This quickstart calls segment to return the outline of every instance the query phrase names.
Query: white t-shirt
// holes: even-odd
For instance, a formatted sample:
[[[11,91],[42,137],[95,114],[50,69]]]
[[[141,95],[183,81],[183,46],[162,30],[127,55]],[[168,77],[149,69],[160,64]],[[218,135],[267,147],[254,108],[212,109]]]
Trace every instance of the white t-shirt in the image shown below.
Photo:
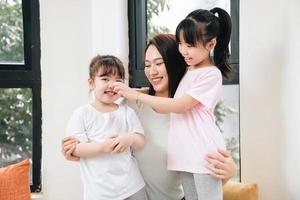
[[[95,157],[83,158],[80,159],[80,167],[84,189],[84,200],[122,200],[132,195],[145,186],[145,184],[141,175],[136,161],[132,154],[130,148],[126,151],[118,154],[103,154]],[[82,142],[89,142],[93,141],[98,142],[102,142],[114,133],[123,134],[130,132],[134,132],[143,134],[144,132],[140,122],[134,111],[126,105],[120,104],[118,109],[116,111],[103,113],[97,110],[89,104],[76,109],[69,122],[66,130],[68,135],[73,135],[78,138]]]
[[[141,151],[133,152],[138,162],[140,170],[144,178],[146,185],[146,191],[148,200],[180,200],[183,196],[183,192],[179,175],[177,172],[167,170],[167,153],[168,137],[170,118],[170,114],[161,114],[156,112],[150,107],[141,103],[140,105],[131,105],[136,111],[139,117],[145,131],[146,145]]]

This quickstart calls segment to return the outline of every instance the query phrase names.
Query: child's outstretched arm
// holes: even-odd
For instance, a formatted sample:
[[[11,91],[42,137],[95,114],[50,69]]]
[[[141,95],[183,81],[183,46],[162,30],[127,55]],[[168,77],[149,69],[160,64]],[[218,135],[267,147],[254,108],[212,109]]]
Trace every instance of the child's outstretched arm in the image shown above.
[[[124,152],[127,148],[131,147],[134,150],[139,150],[143,148],[145,144],[145,138],[143,134],[135,133],[129,133],[125,134],[121,134],[116,137],[114,141],[114,145],[115,147],[112,153],[119,153]]]
[[[190,96],[186,94],[178,98],[170,98],[153,96],[141,93],[141,94],[137,96],[136,100],[141,101],[141,102],[150,106],[160,113],[171,113],[169,112],[178,113],[183,113],[189,110],[195,106],[199,103],[197,100]]]
[[[73,153],[71,153],[75,156],[80,157],[92,157],[103,154],[112,152],[114,148],[114,138],[109,138],[102,142],[86,142],[78,143]]]
[[[153,96],[142,93],[140,93],[124,84],[125,83],[115,83],[114,88],[115,91],[120,95],[130,100],[136,101],[137,100],[152,107],[153,108],[157,111],[161,113],[171,113],[169,112],[178,113],[182,113],[192,108],[199,103],[198,101],[189,95],[183,95],[182,97],[176,98],[170,98]]]

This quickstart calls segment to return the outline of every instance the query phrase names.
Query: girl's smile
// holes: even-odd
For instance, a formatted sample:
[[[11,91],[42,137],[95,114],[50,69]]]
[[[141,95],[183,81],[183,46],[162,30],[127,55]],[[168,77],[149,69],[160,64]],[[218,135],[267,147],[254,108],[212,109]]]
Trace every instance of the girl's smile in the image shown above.
[[[101,74],[101,69],[100,67],[99,75],[97,75],[92,79],[89,80],[90,88],[92,90],[93,90],[95,98],[95,101],[101,104],[113,104],[119,97],[119,95],[114,91],[113,90],[113,86],[112,88],[113,83],[118,82],[123,82],[119,75],[114,74],[106,75]]]

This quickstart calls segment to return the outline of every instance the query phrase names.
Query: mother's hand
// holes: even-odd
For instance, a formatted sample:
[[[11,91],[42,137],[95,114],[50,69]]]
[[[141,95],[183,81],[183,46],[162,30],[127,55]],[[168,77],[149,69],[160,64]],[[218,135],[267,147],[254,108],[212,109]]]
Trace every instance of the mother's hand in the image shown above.
[[[66,159],[72,161],[76,161],[80,160],[80,158],[76,156],[72,155],[72,154],[74,151],[76,147],[76,146],[79,142],[75,137],[71,136],[67,137],[65,137],[62,141],[61,145],[61,149],[62,153]]]
[[[211,175],[218,178],[222,179],[223,183],[225,183],[233,176],[234,176],[236,170],[236,166],[229,152],[222,150],[219,149],[218,152],[214,153],[207,154],[206,158],[205,158],[208,162],[209,163],[207,167],[211,172]]]

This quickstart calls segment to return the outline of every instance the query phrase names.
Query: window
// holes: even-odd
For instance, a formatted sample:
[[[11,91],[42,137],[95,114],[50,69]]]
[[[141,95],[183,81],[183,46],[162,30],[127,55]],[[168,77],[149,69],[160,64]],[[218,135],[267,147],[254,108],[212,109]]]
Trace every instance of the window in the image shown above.
[[[221,7],[228,11],[231,15],[233,23],[233,29],[230,47],[231,53],[230,62],[235,72],[234,77],[229,81],[224,79],[222,99],[217,105],[215,110],[216,122],[224,135],[227,143],[227,148],[231,153],[239,169],[240,169],[240,154],[239,146],[240,142],[239,119],[239,1],[231,0],[189,0],[185,1],[179,0],[128,0],[129,39],[130,48],[129,51],[129,72],[130,76],[129,83],[130,87],[141,87],[148,86],[149,84],[144,74],[143,57],[146,41],[158,33],[175,33],[176,25],[190,12],[198,8],[210,9],[214,7]],[[240,170],[238,170],[238,174],[233,178],[240,181]]]
[[[32,161],[31,178],[31,191],[36,192],[40,190],[41,154],[41,86],[40,63],[39,8],[39,4],[38,0],[2,0],[0,3],[0,93],[0,167],[6,166],[28,158]]]

